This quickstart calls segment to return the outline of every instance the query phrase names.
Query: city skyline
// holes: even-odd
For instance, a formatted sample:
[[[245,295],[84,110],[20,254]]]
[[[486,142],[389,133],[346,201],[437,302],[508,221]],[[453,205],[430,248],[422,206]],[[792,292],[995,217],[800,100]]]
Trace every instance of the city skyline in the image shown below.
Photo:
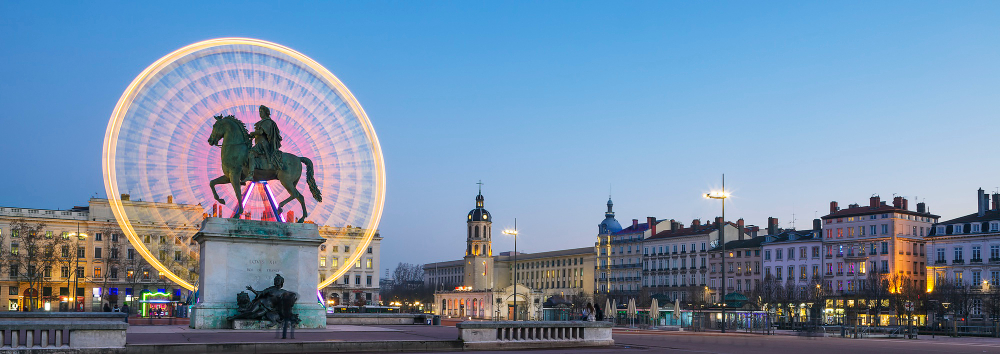
[[[368,113],[384,149],[388,185],[381,225],[383,265],[432,262],[462,254],[466,213],[472,208],[480,179],[486,204],[501,231],[518,219],[519,251],[533,253],[594,244],[609,192],[621,224],[651,216],[689,224],[694,217],[709,221],[720,213],[718,203],[703,198],[725,174],[734,198],[727,202],[727,219],[762,226],[768,217],[778,217],[783,227],[810,228],[811,220],[826,214],[829,201],[863,204],[873,192],[888,201],[896,194],[927,205],[942,221],[972,213],[976,189],[997,190],[999,168],[989,163],[990,122],[1000,107],[998,87],[1000,50],[987,44],[1000,42],[996,3],[912,4],[901,10],[892,4],[741,4],[719,7],[708,4],[644,3],[617,4],[554,2],[508,6],[469,4],[445,8],[431,4],[341,4],[276,6],[269,3],[213,4],[195,9],[136,4],[129,8],[99,9],[80,4],[0,4],[0,37],[10,50],[0,53],[0,103],[7,109],[7,130],[16,135],[3,140],[0,165],[20,168],[0,178],[7,190],[0,205],[52,209],[82,205],[94,194],[104,197],[100,168],[101,141],[112,107],[130,81],[151,62],[177,48],[204,39],[227,36],[256,37],[287,45],[317,60],[345,82]],[[496,253],[514,248],[511,240],[498,234],[493,243]]]

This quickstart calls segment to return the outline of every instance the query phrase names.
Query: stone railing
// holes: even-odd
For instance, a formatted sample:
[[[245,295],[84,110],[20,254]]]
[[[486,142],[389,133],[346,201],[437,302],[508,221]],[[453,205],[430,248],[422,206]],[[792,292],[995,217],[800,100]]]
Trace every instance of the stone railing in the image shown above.
[[[93,352],[108,353],[125,352],[126,332],[128,325],[125,321],[125,313],[45,312],[0,312],[0,352],[5,353],[32,352]]]
[[[465,349],[504,349],[609,346],[614,344],[612,337],[612,324],[608,322],[556,321],[467,321],[455,325],[459,330],[460,339],[464,342]]]
[[[327,325],[403,325],[426,324],[426,320],[434,316],[430,314],[389,313],[388,313],[327,313]]]

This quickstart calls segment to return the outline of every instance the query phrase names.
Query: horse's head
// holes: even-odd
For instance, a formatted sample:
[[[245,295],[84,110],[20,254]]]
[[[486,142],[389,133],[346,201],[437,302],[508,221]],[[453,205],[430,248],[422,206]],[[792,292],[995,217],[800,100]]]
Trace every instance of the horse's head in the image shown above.
[[[225,134],[225,129],[221,127],[223,120],[221,115],[215,117],[214,115],[215,121],[213,125],[212,131],[209,137],[208,142],[210,145],[215,146],[218,144],[219,140],[223,138]]]
[[[223,140],[230,141],[230,143],[239,143],[247,141],[247,133],[245,125],[233,116],[229,115],[224,117],[220,115],[221,116],[214,116],[215,120],[212,131],[207,142],[214,146],[218,145],[219,140]],[[239,134],[241,129],[243,134]]]

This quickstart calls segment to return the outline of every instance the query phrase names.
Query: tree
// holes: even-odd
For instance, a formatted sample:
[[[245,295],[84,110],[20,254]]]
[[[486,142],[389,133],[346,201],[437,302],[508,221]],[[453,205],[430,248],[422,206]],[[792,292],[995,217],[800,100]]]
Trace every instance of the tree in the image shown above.
[[[784,288],[781,280],[768,273],[760,284],[752,293],[751,299],[755,300],[762,309],[768,309],[769,314],[776,309],[777,304],[781,303],[781,297],[784,293]]]
[[[43,286],[51,277],[51,268],[58,260],[55,250],[61,238],[53,237],[52,232],[45,232],[45,223],[30,223],[22,219],[16,219],[11,222],[11,242],[10,251],[7,255],[7,266],[10,278],[15,281],[18,287],[23,283],[27,285],[27,303],[21,305],[25,310],[32,311],[40,307],[39,300],[42,294]]]
[[[140,292],[137,288],[140,282],[151,280],[146,277],[150,271],[150,266],[140,254],[133,248],[125,246],[125,257],[120,260],[120,265],[124,268],[125,274],[124,280],[132,294],[132,304],[129,306],[135,310],[137,304],[138,298]]]
[[[118,301],[118,295],[111,293],[109,284],[113,280],[117,281],[122,263],[121,255],[122,239],[123,236],[121,230],[112,224],[105,224],[94,236],[95,253],[94,260],[103,266],[102,272],[93,274],[93,281],[101,283],[102,299],[110,305],[116,305]],[[96,254],[97,246],[100,246],[101,254]]]
[[[990,318],[993,322],[995,327],[1000,318],[1000,286],[994,285],[989,285],[983,292],[984,299],[983,303],[984,311]]]
[[[826,289],[822,285],[822,278],[817,275],[812,277],[802,294],[805,301],[812,303],[810,310],[810,315],[812,323],[816,325],[822,323],[823,310],[822,310],[825,304]]]
[[[923,291],[916,285],[914,280],[899,274],[894,274],[889,281],[892,287],[891,296],[891,305],[895,313],[897,319],[897,323],[902,323],[902,319],[904,315],[910,316],[910,312],[906,307],[907,303],[912,304],[916,313],[920,306],[920,301]]]
[[[874,322],[876,326],[880,326],[880,314],[887,306],[889,301],[893,282],[898,282],[898,275],[891,275],[884,273],[880,273],[872,271],[868,273],[862,284],[863,289],[861,293],[867,301],[868,308],[873,314],[875,318]]]
[[[78,252],[83,237],[79,235],[70,236],[69,233],[63,233],[60,237],[60,243],[57,247],[55,265],[60,268],[60,275],[66,282],[68,295],[73,295],[80,296],[80,294],[75,294],[74,281],[74,277],[80,277],[84,276],[82,271],[77,274],[77,267],[80,263],[80,258]],[[75,297],[71,303],[76,303]]]
[[[394,271],[387,287],[387,293],[381,294],[381,297],[390,303],[397,302],[402,305],[401,310],[405,312],[412,311],[416,309],[415,303],[430,304],[433,300],[433,296],[434,288],[428,284],[424,284],[423,280],[424,274],[422,265],[405,263],[399,263]]]

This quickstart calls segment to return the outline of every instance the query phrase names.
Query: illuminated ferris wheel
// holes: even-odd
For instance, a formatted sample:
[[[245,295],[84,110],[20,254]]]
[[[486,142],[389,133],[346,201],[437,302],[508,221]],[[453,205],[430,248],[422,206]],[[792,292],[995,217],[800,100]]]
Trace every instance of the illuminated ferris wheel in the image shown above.
[[[259,120],[258,109],[262,104],[270,108],[271,117],[281,129],[283,151],[312,159],[319,189],[323,191],[322,203],[307,198],[309,212],[308,221],[330,228],[360,227],[364,234],[353,249],[354,253],[320,284],[320,289],[341,276],[360,257],[375,233],[382,211],[385,181],[383,161],[378,139],[363,109],[344,84],[317,62],[287,47],[261,40],[241,38],[222,38],[195,43],[174,51],[150,65],[129,85],[116,106],[109,123],[104,142],[103,168],[106,190],[113,213],[134,248],[162,274],[189,290],[195,289],[195,277],[173,267],[143,242],[142,235],[149,228],[169,229],[180,239],[189,240],[205,215],[231,217],[238,197],[228,188],[218,188],[220,197],[230,202],[223,206],[216,203],[208,181],[221,175],[219,147],[208,144],[215,116],[233,115],[249,127]],[[246,209],[236,217],[281,221],[301,212],[295,202],[276,214],[273,200],[285,200],[289,195],[279,184],[247,183],[244,190]],[[178,207],[158,207],[168,201]]]

